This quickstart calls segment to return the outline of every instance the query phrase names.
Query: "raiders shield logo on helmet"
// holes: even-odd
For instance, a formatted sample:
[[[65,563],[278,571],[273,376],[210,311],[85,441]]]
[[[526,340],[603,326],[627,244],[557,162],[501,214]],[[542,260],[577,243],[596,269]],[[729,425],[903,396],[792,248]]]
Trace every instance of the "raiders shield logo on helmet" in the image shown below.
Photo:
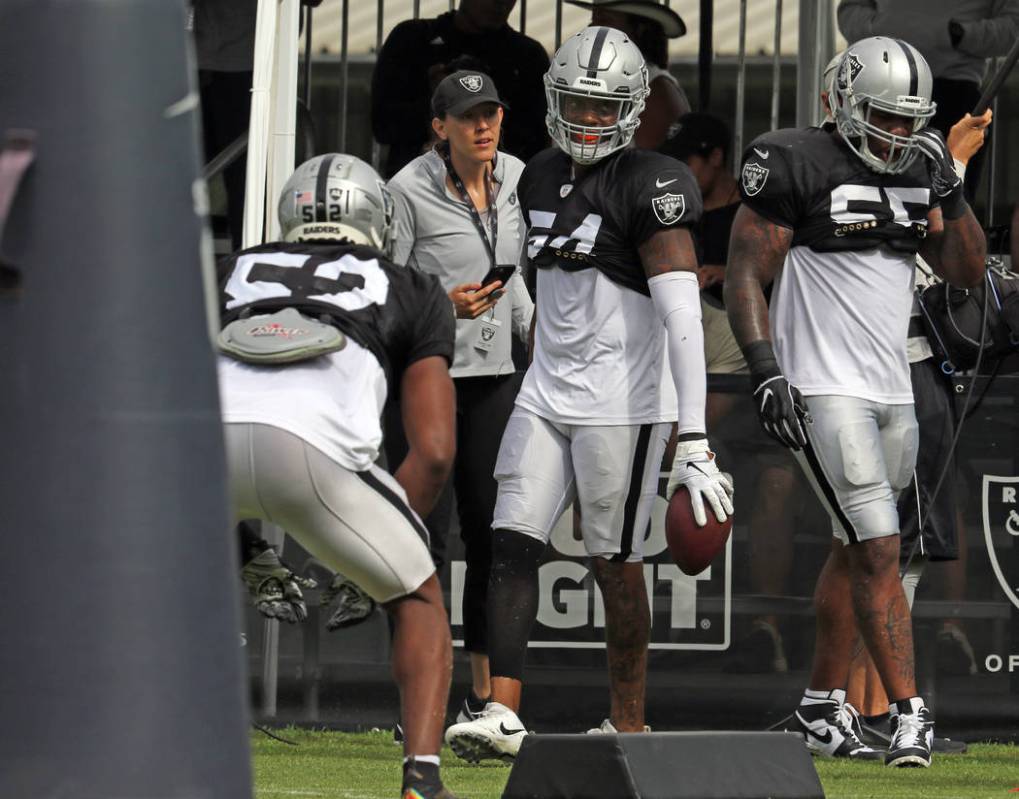
[[[851,87],[856,78],[862,70],[864,66],[855,53],[849,53],[845,59],[838,75],[839,88],[844,90]]]
[[[770,170],[754,162],[745,163],[741,173],[742,183],[745,193],[749,196],[754,196],[762,190],[768,177]]]
[[[480,75],[467,75],[459,79],[460,84],[467,90],[473,93],[478,93],[481,89],[484,81]]]
[[[1019,476],[999,476],[984,474],[983,479],[983,522],[985,538],[990,562],[1001,588],[1012,603],[1019,609],[1019,572],[1016,559],[1010,554],[1019,543]]]
[[[685,212],[685,197],[681,194],[675,194],[668,193],[652,199],[652,206],[655,214],[659,221],[664,225],[671,225],[679,221]]]

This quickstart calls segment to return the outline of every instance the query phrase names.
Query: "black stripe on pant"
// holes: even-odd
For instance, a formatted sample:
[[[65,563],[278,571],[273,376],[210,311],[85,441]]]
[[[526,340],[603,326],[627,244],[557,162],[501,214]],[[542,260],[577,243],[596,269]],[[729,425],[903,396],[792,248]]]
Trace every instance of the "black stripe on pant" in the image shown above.
[[[621,534],[620,552],[610,559],[614,562],[624,562],[632,554],[635,521],[637,510],[641,498],[646,468],[649,445],[653,424],[643,424],[640,428],[631,469],[630,482],[624,506],[624,514]]]
[[[859,543],[860,539],[858,534],[848,517],[842,509],[838,501],[835,489],[830,483],[812,446],[809,441],[803,449],[804,455],[809,465],[816,482],[823,494],[830,511],[834,514],[846,533],[850,543]]]

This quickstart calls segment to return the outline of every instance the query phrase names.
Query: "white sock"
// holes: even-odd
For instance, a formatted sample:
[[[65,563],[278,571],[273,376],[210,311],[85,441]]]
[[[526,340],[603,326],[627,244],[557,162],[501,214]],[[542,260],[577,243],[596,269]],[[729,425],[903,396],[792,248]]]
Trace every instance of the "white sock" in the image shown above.
[[[429,763],[439,767],[440,763],[440,755],[411,755],[403,759],[403,764],[406,764],[410,759],[414,759],[416,762],[423,763]]]
[[[841,689],[834,689],[829,691],[806,689],[800,704],[803,705],[813,705],[825,702],[835,701],[840,705],[844,703],[845,699],[845,691]]]

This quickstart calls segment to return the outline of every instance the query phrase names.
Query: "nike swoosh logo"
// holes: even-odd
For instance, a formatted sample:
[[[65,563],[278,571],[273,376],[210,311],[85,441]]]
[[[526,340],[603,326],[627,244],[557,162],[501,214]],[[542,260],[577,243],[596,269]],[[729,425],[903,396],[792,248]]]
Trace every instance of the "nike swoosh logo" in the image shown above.
[[[663,182],[656,178],[656,184],[655,184],[657,188],[663,188],[673,183],[678,179],[673,179]]]
[[[696,463],[688,461],[686,465],[688,468],[692,468],[706,477],[708,476],[707,473],[702,470]]]
[[[767,150],[763,151],[754,146],[754,151],[760,158],[764,159],[768,159],[770,154]]]
[[[802,725],[806,733],[810,736],[825,744],[831,744],[833,739],[831,730],[825,730],[823,735],[818,733],[811,729],[798,713],[795,715]]]
[[[809,728],[805,730],[810,736],[825,744],[830,744],[832,741],[832,732],[828,730],[822,735],[815,732]]]
[[[766,388],[762,395],[760,406],[760,412],[763,412],[769,401],[773,393],[770,388]]]
[[[500,723],[499,731],[503,734],[507,736],[525,732],[524,728],[516,729],[508,729],[505,725],[505,723]],[[829,737],[830,739],[830,732]]]

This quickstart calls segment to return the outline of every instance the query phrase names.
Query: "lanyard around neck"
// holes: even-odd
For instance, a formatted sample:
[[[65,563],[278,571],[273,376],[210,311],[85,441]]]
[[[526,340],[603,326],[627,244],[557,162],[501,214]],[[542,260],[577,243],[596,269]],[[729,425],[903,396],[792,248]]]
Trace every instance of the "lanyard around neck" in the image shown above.
[[[498,232],[498,216],[493,195],[492,184],[492,179],[486,166],[485,175],[485,182],[486,198],[488,205],[488,219],[490,232],[486,231],[484,223],[476,206],[469,194],[464,183],[454,168],[448,148],[443,148],[442,156],[448,173],[462,200],[467,206],[470,217],[482,240],[488,253],[493,267],[497,265],[496,251]]]

